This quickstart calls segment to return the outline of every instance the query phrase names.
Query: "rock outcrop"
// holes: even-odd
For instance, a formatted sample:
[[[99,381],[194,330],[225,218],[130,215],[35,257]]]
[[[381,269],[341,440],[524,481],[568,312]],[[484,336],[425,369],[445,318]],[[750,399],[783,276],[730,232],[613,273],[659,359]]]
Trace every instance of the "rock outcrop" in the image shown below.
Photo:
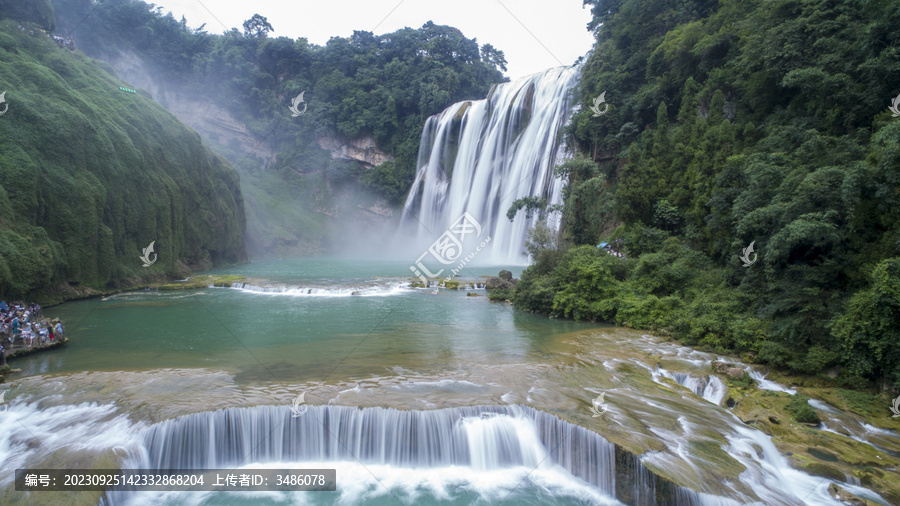
[[[375,139],[370,136],[348,140],[331,137],[321,137],[315,140],[322,149],[329,151],[333,159],[340,159],[353,160],[358,162],[366,169],[370,169],[383,163],[395,160],[392,156],[379,150],[376,146]]]
[[[721,374],[725,375],[732,378],[741,378],[746,375],[746,371],[742,368],[738,367],[734,364],[718,361],[713,361],[712,366],[715,372]]]

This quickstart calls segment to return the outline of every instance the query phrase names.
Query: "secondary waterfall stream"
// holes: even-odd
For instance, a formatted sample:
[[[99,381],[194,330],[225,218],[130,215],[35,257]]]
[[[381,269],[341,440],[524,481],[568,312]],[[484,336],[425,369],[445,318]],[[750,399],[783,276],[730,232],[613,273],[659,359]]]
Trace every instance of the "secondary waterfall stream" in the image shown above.
[[[494,86],[486,100],[459,102],[427,120],[420,142],[415,180],[404,205],[398,234],[408,247],[410,234],[415,247],[426,247],[466,211],[485,228],[493,243],[487,251],[479,254],[479,261],[497,264],[524,264],[523,247],[527,232],[538,218],[520,215],[511,223],[505,214],[515,200],[522,197],[546,198],[551,205],[561,203],[562,181],[553,175],[553,168],[563,160],[561,132],[570,112],[570,91],[577,81],[578,69],[562,67]]]

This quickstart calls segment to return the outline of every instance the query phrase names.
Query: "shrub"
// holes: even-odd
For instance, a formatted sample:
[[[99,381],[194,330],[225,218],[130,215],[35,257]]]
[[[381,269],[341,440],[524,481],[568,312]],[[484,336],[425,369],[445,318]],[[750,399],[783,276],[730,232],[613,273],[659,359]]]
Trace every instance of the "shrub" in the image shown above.
[[[786,410],[794,417],[796,421],[803,423],[818,424],[820,421],[818,414],[808,403],[808,398],[802,395],[798,394],[792,397],[785,407]]]

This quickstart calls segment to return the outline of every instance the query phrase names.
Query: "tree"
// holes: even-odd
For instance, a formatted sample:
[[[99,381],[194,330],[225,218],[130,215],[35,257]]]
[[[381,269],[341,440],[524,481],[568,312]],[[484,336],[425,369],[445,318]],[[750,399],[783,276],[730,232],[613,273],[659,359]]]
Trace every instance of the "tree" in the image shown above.
[[[546,198],[531,196],[520,198],[513,202],[507,212],[508,218],[511,222],[521,209],[525,209],[525,214],[527,219],[531,219],[536,213],[540,221],[546,219],[549,213],[561,211],[564,207],[561,205],[550,205]]]
[[[597,164],[585,156],[578,156],[566,161],[554,169],[554,175],[566,179],[566,185],[563,191],[564,209],[564,218],[567,232],[576,245],[587,244],[595,244],[601,232],[613,210],[611,195],[606,190],[608,185],[605,176],[599,172]]]
[[[481,61],[491,66],[504,72],[507,72],[506,60],[503,52],[495,48],[490,44],[485,44],[481,46]]]
[[[263,38],[267,37],[268,33],[274,30],[271,24],[267,20],[267,18],[258,14],[254,14],[251,18],[243,23],[244,33],[245,37],[250,37]]]
[[[654,223],[664,230],[673,231],[680,222],[681,218],[678,212],[678,209],[667,200],[664,199],[657,202],[654,212]]]
[[[55,30],[54,8],[50,0],[0,0],[0,18],[9,17],[18,21],[24,21],[33,22],[39,25],[46,30],[51,31]]]
[[[846,371],[844,375],[850,380],[886,378],[896,388],[900,383],[900,326],[900,258],[892,258],[879,263],[871,274],[871,283],[868,288],[855,294],[849,301],[847,312],[836,320],[833,333],[839,340],[842,352],[846,354]]]

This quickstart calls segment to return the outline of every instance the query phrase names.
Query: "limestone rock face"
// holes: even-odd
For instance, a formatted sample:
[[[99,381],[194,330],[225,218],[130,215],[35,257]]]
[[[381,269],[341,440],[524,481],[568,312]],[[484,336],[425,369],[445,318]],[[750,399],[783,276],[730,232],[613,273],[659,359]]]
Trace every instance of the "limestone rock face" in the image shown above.
[[[489,278],[485,281],[485,288],[489,290],[498,289],[509,290],[513,288],[518,280],[508,280],[498,277],[494,276]]]
[[[233,117],[230,112],[213,101],[206,99],[201,95],[194,95],[182,87],[174,86],[154,75],[147,64],[136,54],[127,50],[123,50],[113,56],[108,57],[106,61],[118,77],[136,87],[149,93],[151,98],[167,109],[181,121],[200,133],[205,138],[232,146],[238,151],[246,155],[254,155],[268,165],[275,161],[275,152],[272,147],[254,137],[245,124]]]
[[[329,151],[333,159],[341,159],[354,160],[358,162],[366,169],[370,169],[385,162],[395,160],[392,156],[379,150],[376,146],[374,138],[370,136],[347,140],[334,137],[321,137],[315,140],[322,149]]]

